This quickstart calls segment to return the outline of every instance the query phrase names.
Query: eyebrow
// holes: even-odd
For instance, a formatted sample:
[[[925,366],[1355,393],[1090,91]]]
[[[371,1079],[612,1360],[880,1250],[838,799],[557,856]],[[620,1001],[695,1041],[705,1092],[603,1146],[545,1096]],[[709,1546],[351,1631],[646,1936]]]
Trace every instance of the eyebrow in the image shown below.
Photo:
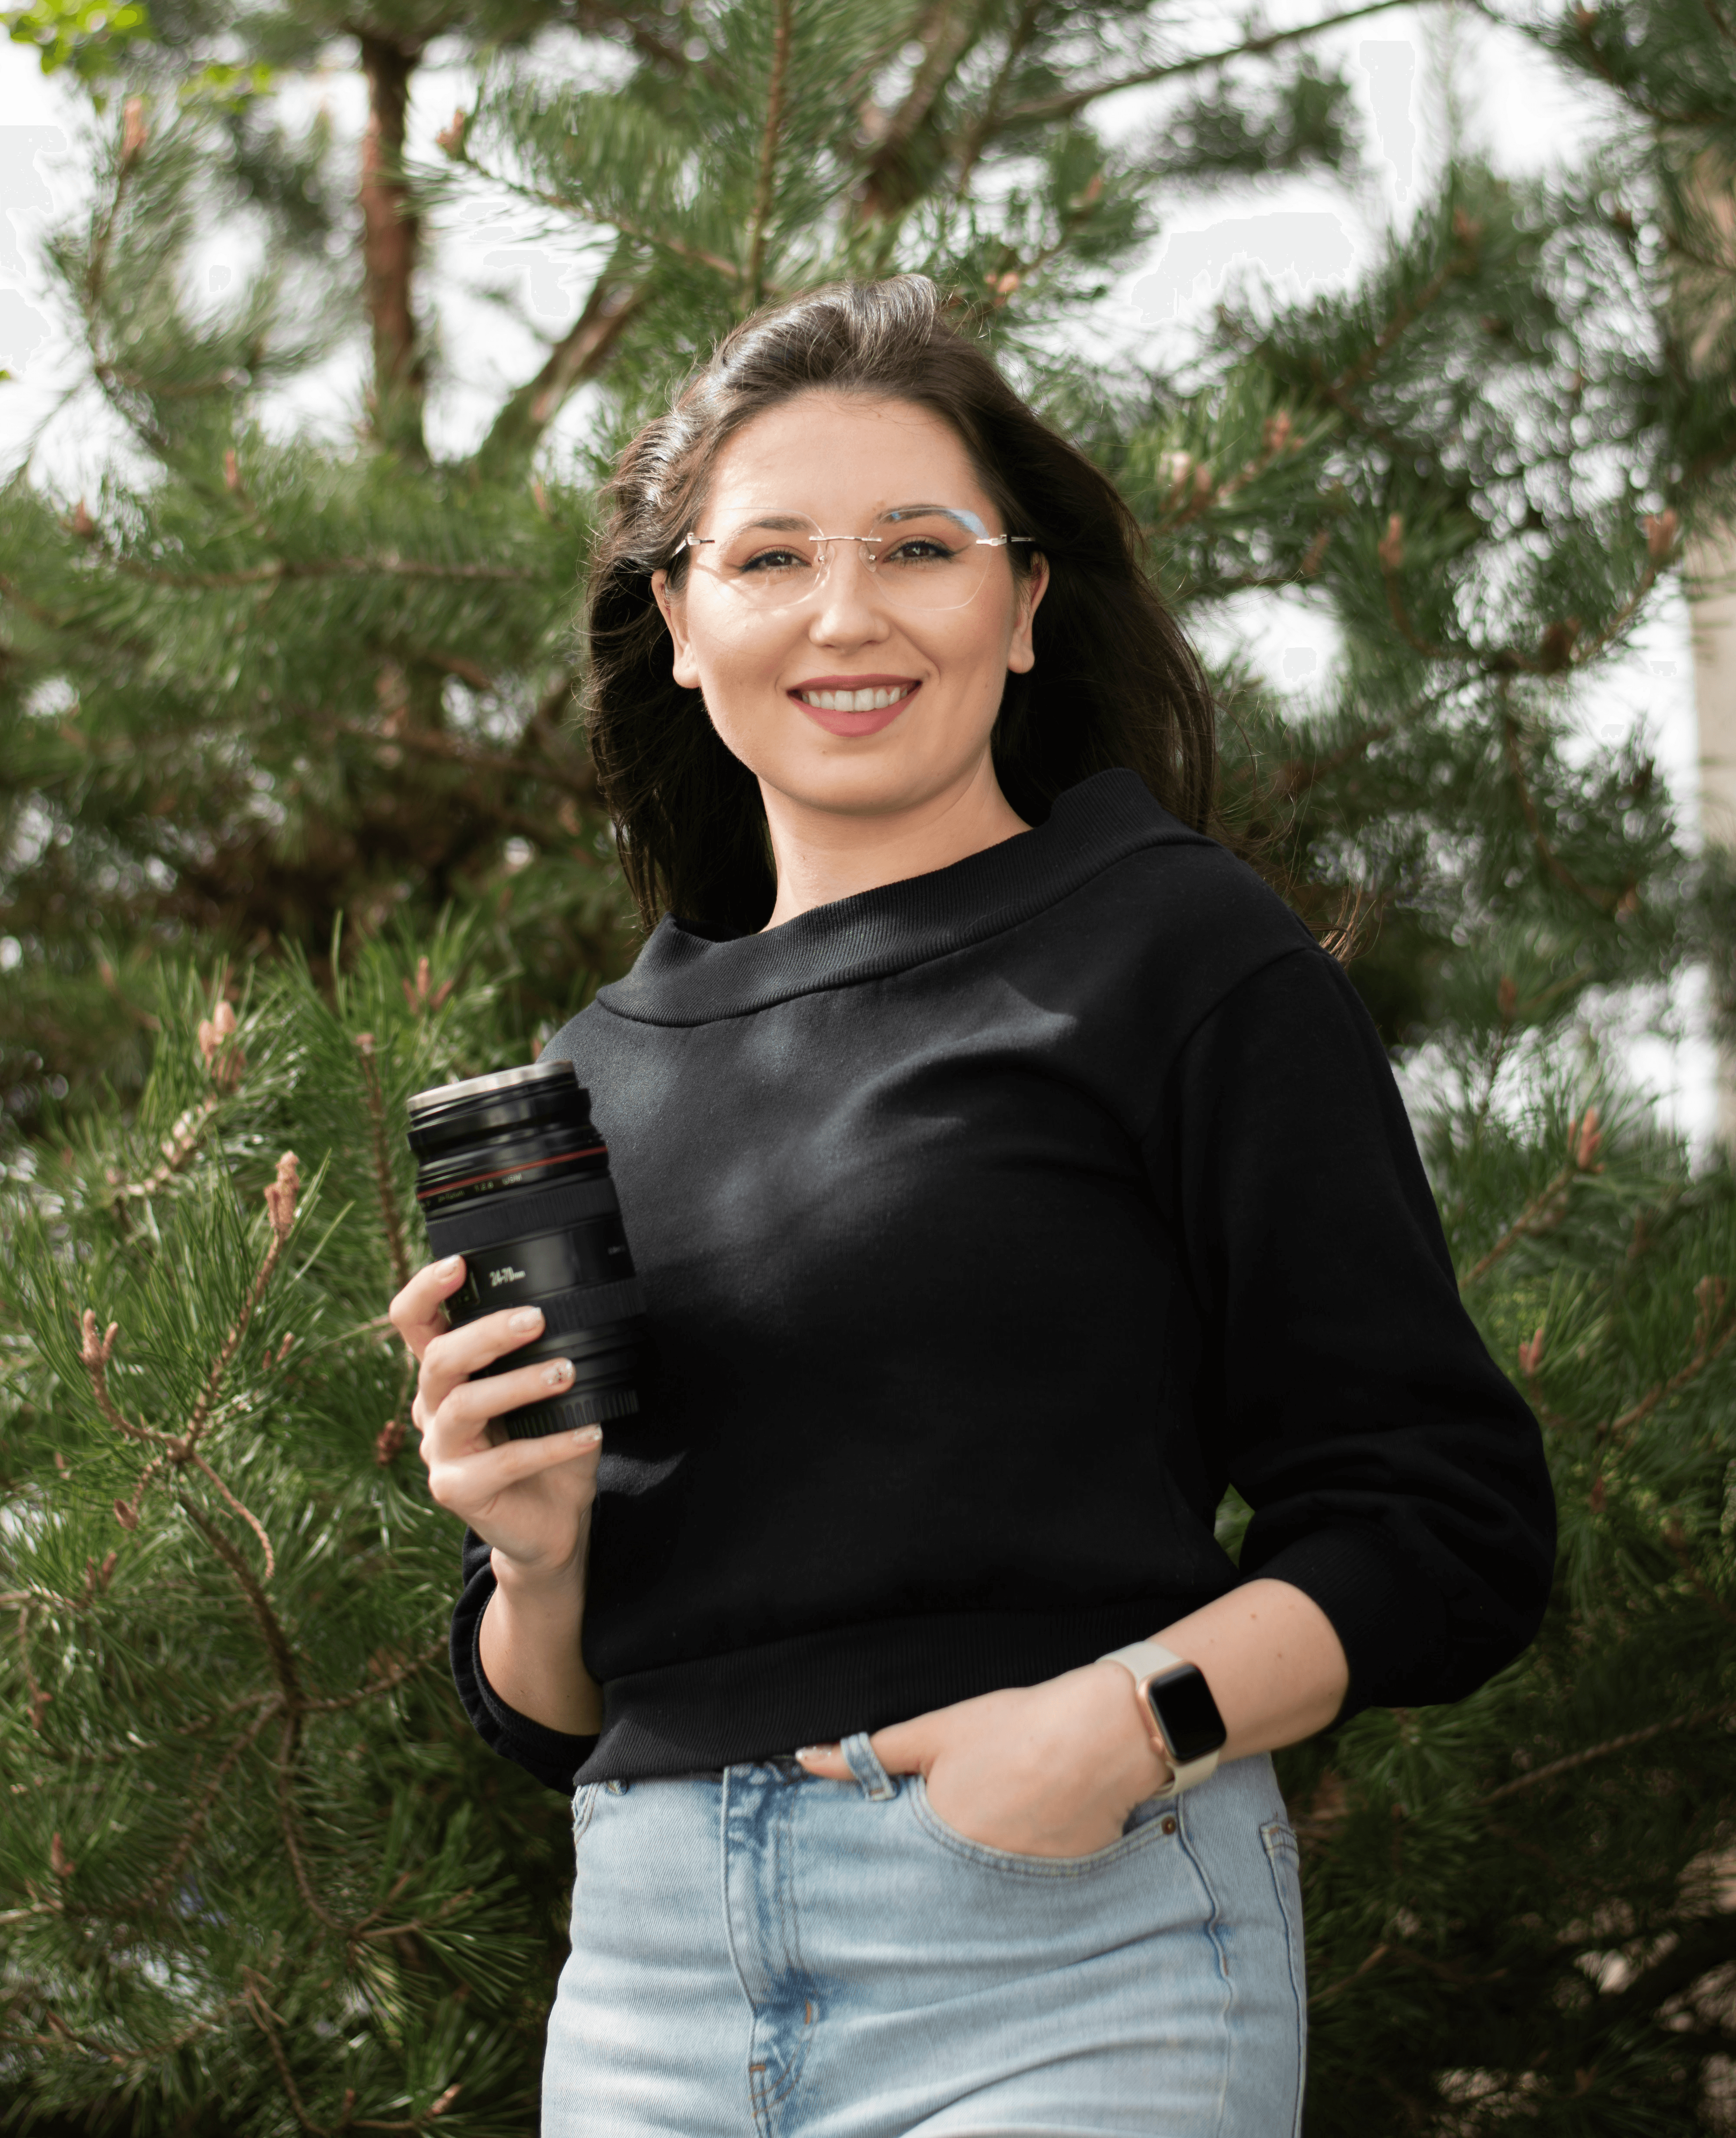
[[[873,515],[876,520],[895,520],[936,512],[956,518],[979,533],[986,533],[985,526],[978,515],[961,505],[924,502],[913,502],[886,507]],[[772,531],[790,531],[810,524],[805,515],[767,512],[737,525],[759,528]]]

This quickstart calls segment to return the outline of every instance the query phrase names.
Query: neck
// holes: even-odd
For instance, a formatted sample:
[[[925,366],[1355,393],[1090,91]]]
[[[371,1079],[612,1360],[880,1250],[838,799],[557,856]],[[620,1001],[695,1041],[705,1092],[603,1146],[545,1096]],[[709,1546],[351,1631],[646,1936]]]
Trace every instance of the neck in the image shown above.
[[[760,783],[776,873],[777,895],[766,928],[775,927],[807,910],[858,893],[940,870],[1029,829],[1005,798],[986,751],[974,769],[943,792],[904,809],[853,813],[814,808]]]

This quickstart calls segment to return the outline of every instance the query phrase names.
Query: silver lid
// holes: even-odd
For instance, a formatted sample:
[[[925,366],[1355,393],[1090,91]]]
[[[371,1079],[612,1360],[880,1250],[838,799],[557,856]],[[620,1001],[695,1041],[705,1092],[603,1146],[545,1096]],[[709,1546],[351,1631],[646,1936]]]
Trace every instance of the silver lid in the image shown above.
[[[557,1080],[563,1076],[576,1084],[576,1072],[572,1063],[564,1059],[547,1062],[541,1061],[469,1079],[461,1080],[411,1095],[407,1104],[413,1111],[462,1098],[467,1099],[493,1091],[505,1091],[541,1080]]]

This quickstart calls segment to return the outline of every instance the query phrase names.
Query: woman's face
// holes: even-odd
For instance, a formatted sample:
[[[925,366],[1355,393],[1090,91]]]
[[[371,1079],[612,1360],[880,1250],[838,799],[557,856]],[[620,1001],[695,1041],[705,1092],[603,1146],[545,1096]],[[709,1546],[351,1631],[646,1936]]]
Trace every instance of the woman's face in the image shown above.
[[[934,523],[881,518],[916,506],[939,506],[975,519],[990,536],[1006,533],[958,437],[942,419],[913,404],[814,390],[760,416],[739,432],[720,454],[695,533],[714,539],[689,552],[690,568],[676,589],[658,573],[653,587],[673,638],[675,680],[699,691],[723,743],[771,791],[805,808],[867,817],[907,811],[961,791],[983,769],[1007,673],[1032,667],[1031,619],[1047,578],[1044,559],[1015,576],[1007,549],[971,548],[961,572],[983,568],[980,583],[961,607],[911,607],[908,583],[923,571],[920,542],[899,548],[897,530]],[[820,574],[779,549],[775,527],[742,547],[724,540],[746,523],[800,516],[828,534],[867,534],[878,521],[894,530],[873,570],[857,541],[824,544],[828,568]],[[762,571],[777,577],[788,605],[767,607],[748,578]]]

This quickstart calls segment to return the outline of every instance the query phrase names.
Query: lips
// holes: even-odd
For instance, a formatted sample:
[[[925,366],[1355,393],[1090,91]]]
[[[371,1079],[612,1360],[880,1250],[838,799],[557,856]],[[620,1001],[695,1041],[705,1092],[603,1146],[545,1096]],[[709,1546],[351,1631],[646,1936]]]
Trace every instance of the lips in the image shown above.
[[[833,734],[852,735],[872,734],[892,724],[907,707],[920,687],[920,682],[906,676],[839,676],[814,677],[791,689],[787,695],[817,724]]]

